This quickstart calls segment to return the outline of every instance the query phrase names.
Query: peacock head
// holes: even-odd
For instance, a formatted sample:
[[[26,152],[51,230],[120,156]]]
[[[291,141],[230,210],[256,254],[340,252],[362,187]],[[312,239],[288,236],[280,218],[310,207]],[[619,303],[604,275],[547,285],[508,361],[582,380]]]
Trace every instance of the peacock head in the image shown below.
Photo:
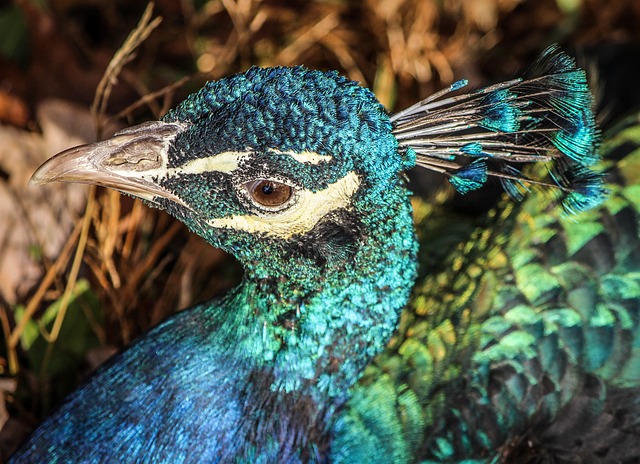
[[[209,242],[236,255],[248,269],[260,268],[289,276],[294,271],[323,273],[327,268],[339,269],[349,263],[371,234],[398,236],[394,249],[411,249],[409,233],[399,234],[388,218],[402,214],[405,228],[411,221],[404,187],[402,172],[416,164],[446,175],[457,190],[463,193],[482,187],[490,176],[497,178],[510,196],[522,199],[533,185],[553,186],[566,211],[572,213],[598,206],[606,195],[601,176],[590,168],[598,161],[593,102],[585,76],[572,59],[552,45],[523,77],[460,95],[464,80],[390,117],[371,92],[334,72],[324,73],[300,67],[253,68],[244,73],[207,84],[160,120],[123,130],[109,140],[71,149],[47,161],[32,177],[36,183],[58,180],[96,184],[115,188],[168,211]],[[532,179],[515,166],[529,163],[545,164],[548,180]]]
[[[410,151],[399,150],[387,112],[370,91],[334,72],[319,72],[300,67],[263,68],[253,68],[244,73],[207,84],[158,121],[127,128],[105,141],[73,148],[57,155],[41,166],[31,180],[36,183],[63,181],[95,184],[117,189],[166,210],[214,245],[234,254],[247,265],[263,262],[266,256],[272,269],[283,262],[282,272],[291,273],[292,262],[308,268],[310,263],[323,267],[341,264],[356,251],[363,231],[356,213],[381,207],[389,191],[403,191],[402,172],[415,163]]]

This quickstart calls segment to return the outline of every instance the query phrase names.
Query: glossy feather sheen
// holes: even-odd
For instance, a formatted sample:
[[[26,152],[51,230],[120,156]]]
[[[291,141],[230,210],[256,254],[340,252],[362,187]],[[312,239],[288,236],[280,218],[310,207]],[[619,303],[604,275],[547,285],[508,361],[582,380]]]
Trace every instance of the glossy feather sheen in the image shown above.
[[[414,165],[416,150],[398,146],[393,122],[370,92],[335,74],[297,68],[256,69],[207,85],[168,114],[164,122],[181,124],[172,143],[158,152],[165,171],[149,174],[167,198],[156,196],[147,201],[163,207],[212,244],[234,253],[247,269],[242,284],[225,297],[185,310],[155,328],[105,365],[35,432],[11,462],[472,462],[525,461],[533,456],[626,458],[638,456],[637,391],[640,363],[638,335],[640,284],[636,271],[640,248],[636,227],[640,202],[636,179],[624,177],[636,168],[638,155],[620,154],[618,138],[632,129],[622,128],[603,150],[622,159],[609,175],[611,195],[604,205],[575,217],[566,217],[539,191],[517,206],[508,200],[478,223],[452,216],[445,206],[417,204],[417,232],[423,249],[419,257],[404,171]],[[234,226],[232,216],[277,222],[279,211],[261,210],[250,202],[242,186],[257,179],[276,179],[302,194],[320,194],[355,173],[358,185],[302,232],[276,235]],[[598,204],[604,198],[598,177],[590,171],[594,125],[581,81],[555,101],[554,120],[584,143],[553,141],[544,149],[573,160],[558,182],[588,197],[581,209]],[[493,131],[512,131],[519,106],[503,105],[511,90],[499,86],[484,93],[485,123]],[[486,160],[481,157],[454,170],[460,191],[487,182]],[[554,50],[545,59],[546,67],[564,79],[580,79],[572,60]],[[486,148],[464,139],[456,148],[474,157]],[[590,126],[591,136],[570,129]],[[241,153],[230,165],[228,153]]]
[[[452,219],[437,210],[425,219],[445,231],[455,230],[462,240],[433,264],[436,270],[418,281],[408,309],[403,312],[399,329],[384,353],[364,372],[338,428],[344,436],[343,461],[348,462],[351,456],[380,456],[379,460],[367,458],[367,462],[390,462],[389,455],[397,462],[412,462],[417,455],[421,462],[631,462],[640,460],[640,245],[638,225],[640,217],[640,192],[637,175],[640,170],[640,121],[636,115],[615,129],[604,141],[603,152],[611,194],[603,206],[573,218],[549,207],[538,193],[520,205],[503,205],[499,211],[491,212],[480,226],[453,224]],[[364,440],[365,446],[355,445],[358,437],[371,435],[371,431],[387,431],[384,443],[376,438]],[[438,235],[429,242],[438,247]]]
[[[520,200],[530,184],[549,183],[542,178],[525,176],[512,165],[533,162],[545,163],[552,182],[563,198],[562,203],[566,211],[573,213],[592,208],[601,202],[605,193],[601,185],[601,178],[589,169],[597,160],[596,150],[597,134],[592,115],[592,99],[584,71],[576,67],[574,60],[560,52],[557,46],[550,46],[523,77],[463,94],[458,92],[467,85],[467,81],[460,81],[393,116],[394,132],[402,148],[416,153],[418,165],[447,175],[455,189],[463,194],[479,188],[492,176],[499,178],[508,194]]]
[[[250,151],[249,159],[240,161],[237,169],[157,175],[155,181],[189,207],[173,202],[166,208],[212,244],[233,252],[247,268],[243,283],[227,297],[180,313],[146,335],[104,367],[57,412],[42,424],[13,462],[108,461],[116,456],[133,461],[192,462],[281,462],[326,461],[329,454],[331,426],[353,383],[372,357],[381,351],[396,325],[398,314],[407,300],[415,277],[417,245],[413,233],[409,196],[400,173],[409,162],[399,155],[388,117],[371,92],[333,73],[325,74],[298,68],[254,70],[207,86],[166,117],[169,122],[178,118],[189,127],[178,135],[165,164],[169,169],[215,153]],[[257,224],[261,217],[238,190],[253,176],[287,178],[304,194],[323,192],[356,173],[358,190],[345,192],[342,206],[326,211],[320,222],[289,240],[258,231],[210,226],[212,219],[251,215]],[[316,153],[311,164],[286,152]],[[372,155],[384,150],[388,156],[381,160]],[[300,128],[293,134],[290,130],[294,121]],[[298,137],[299,129],[313,137]]]

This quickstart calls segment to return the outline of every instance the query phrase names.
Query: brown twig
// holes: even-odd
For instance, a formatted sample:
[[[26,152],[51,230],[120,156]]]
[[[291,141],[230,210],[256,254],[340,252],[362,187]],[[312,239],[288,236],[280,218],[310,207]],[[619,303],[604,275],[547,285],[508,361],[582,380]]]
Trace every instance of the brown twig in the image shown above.
[[[44,277],[35,293],[26,306],[25,311],[21,319],[17,322],[16,326],[11,333],[8,344],[11,350],[14,350],[17,346],[28,322],[39,307],[46,293],[56,277],[67,264],[72,251],[81,230],[81,223],[78,223],[74,229],[58,257],[52,266],[48,268]],[[10,372],[16,374],[17,370]]]
[[[128,35],[123,44],[111,60],[103,76],[98,85],[92,105],[91,110],[96,122],[96,132],[99,139],[104,125],[104,117],[113,86],[117,83],[118,78],[124,66],[135,58],[135,50],[148,38],[151,33],[161,22],[163,18],[157,17],[152,20],[153,2],[149,2],[136,28]]]
[[[82,261],[83,256],[87,241],[91,219],[92,211],[95,205],[95,186],[91,186],[86,207],[76,251],[64,292],[60,301],[60,308],[56,316],[51,332],[45,338],[50,346],[57,340],[68,306],[71,294],[76,283]]]
[[[186,76],[173,83],[153,92],[146,94],[133,103],[128,106],[115,115],[113,119],[118,119],[123,118],[129,115],[134,111],[142,106],[147,105],[152,101],[159,97],[174,91],[191,81],[199,78],[203,78],[207,73],[197,73],[190,76]]]

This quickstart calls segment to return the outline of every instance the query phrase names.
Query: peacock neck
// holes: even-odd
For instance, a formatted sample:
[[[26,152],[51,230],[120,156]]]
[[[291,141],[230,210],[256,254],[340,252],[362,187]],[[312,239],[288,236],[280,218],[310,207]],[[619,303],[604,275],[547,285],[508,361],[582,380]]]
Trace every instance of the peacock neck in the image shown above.
[[[415,278],[417,245],[412,224],[412,213],[407,191],[399,186],[383,192],[374,200],[360,201],[356,207],[359,218],[359,242],[353,255],[318,265],[306,260],[291,259],[286,266],[286,274],[280,267],[276,271],[261,264],[246,263],[246,274],[241,284],[229,295],[223,306],[235,309],[219,313],[222,318],[231,320],[220,321],[219,326],[233,328],[229,335],[256,368],[269,372],[271,391],[287,393],[299,392],[319,403],[342,404],[346,399],[347,392],[373,357],[383,349],[396,327],[400,311],[407,302]],[[286,258],[271,256],[281,262]],[[253,262],[263,264],[264,258]]]

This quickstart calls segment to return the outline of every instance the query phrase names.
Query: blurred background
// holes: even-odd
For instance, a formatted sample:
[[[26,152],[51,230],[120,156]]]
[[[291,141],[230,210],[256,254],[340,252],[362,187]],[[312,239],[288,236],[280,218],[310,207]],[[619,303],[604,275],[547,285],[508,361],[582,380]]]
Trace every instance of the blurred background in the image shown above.
[[[26,435],[78,383],[110,355],[174,311],[219,294],[237,282],[242,272],[233,260],[187,232],[184,227],[165,215],[119,194],[82,186],[58,185],[29,188],[26,181],[40,163],[62,149],[109,135],[123,126],[161,117],[169,108],[207,81],[245,70],[250,66],[301,65],[323,70],[334,69],[372,89],[390,112],[399,110],[463,77],[475,87],[492,83],[523,71],[547,45],[558,43],[589,71],[597,97],[602,126],[640,106],[640,3],[636,0],[294,0],[157,0],[154,5],[136,0],[0,0],[0,462],[4,460]],[[426,197],[437,191],[443,180],[417,172],[413,188]],[[483,193],[473,201],[454,203],[468,214],[490,207],[492,195]]]

